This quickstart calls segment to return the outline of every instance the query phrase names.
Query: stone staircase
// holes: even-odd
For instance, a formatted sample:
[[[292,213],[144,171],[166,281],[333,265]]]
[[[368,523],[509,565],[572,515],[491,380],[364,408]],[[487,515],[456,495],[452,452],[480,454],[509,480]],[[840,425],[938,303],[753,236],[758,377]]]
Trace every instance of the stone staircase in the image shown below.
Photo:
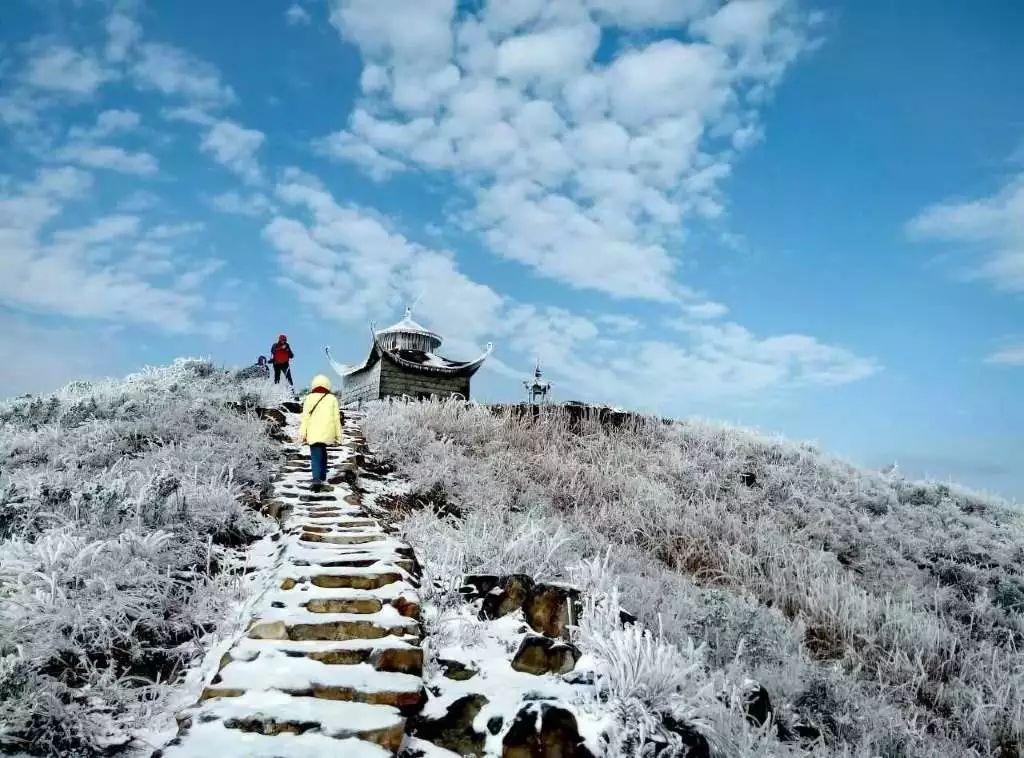
[[[179,715],[181,730],[176,740],[161,753],[166,758],[231,758],[238,756],[276,758],[332,756],[351,758],[382,758],[396,755],[404,742],[406,717],[420,710],[424,701],[419,599],[416,590],[415,563],[411,550],[362,509],[354,480],[365,448],[356,420],[346,418],[344,444],[328,451],[333,491],[313,494],[309,488],[308,454],[296,444],[288,445],[289,460],[276,485],[273,507],[282,522],[281,546],[272,589],[267,592],[247,632],[222,659],[220,669],[195,705]],[[297,417],[289,416],[287,427],[293,437],[297,429]]]

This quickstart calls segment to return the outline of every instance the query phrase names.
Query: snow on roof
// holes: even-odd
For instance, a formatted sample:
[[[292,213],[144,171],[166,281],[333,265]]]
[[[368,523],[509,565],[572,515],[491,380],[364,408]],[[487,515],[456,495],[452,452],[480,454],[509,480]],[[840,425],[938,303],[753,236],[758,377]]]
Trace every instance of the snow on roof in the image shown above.
[[[383,334],[401,332],[422,334],[431,336],[439,339],[439,335],[412,319],[411,314],[411,310],[407,309],[406,313],[403,319],[389,327],[378,331],[377,334]]]
[[[465,362],[456,362],[434,354],[417,350],[400,349],[395,351],[404,360],[426,366],[442,368],[457,368],[462,366]]]

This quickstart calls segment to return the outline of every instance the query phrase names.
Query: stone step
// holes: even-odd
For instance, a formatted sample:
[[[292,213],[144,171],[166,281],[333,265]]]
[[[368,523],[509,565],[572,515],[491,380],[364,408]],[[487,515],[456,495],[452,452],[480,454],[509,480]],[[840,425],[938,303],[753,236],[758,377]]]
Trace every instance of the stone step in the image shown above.
[[[400,750],[405,730],[405,719],[396,707],[355,702],[334,702],[314,697],[292,695],[281,691],[268,689],[264,690],[249,690],[237,697],[210,699],[179,714],[179,724],[185,728],[218,719],[226,728],[269,736],[284,734],[304,734],[313,732],[337,739],[355,738],[381,746],[393,754]]]
[[[354,639],[375,639],[388,636],[419,635],[419,626],[416,620],[403,615],[395,608],[387,605],[375,613],[320,613],[308,611],[302,608],[269,609],[252,624],[246,636],[256,639],[298,640],[321,640],[330,641]]]
[[[194,723],[185,735],[179,737],[158,755],[162,758],[287,758],[391,758],[395,753],[377,744],[356,738],[339,739],[316,732],[299,734],[283,733],[271,736],[227,728],[221,720]]]
[[[313,600],[331,600],[346,601],[375,600],[398,607],[418,603],[418,597],[414,587],[408,582],[401,580],[373,590],[350,588],[328,588],[320,587],[309,582],[289,582],[287,587],[272,591],[268,598],[272,607],[295,607],[309,604]]]
[[[295,528],[324,534],[334,532],[347,535],[363,533],[370,533],[384,535],[386,533],[379,523],[363,521],[354,523],[341,519],[331,519],[315,516],[297,519]]]
[[[304,525],[309,524],[327,526],[333,526],[340,529],[356,528],[379,527],[379,523],[376,519],[360,518],[342,515],[338,517],[325,516],[309,514],[309,515],[297,508],[295,509],[296,521]]]
[[[310,508],[298,502],[294,501],[290,504],[293,509],[294,520],[296,524],[308,519],[315,519],[317,523],[326,523],[328,519],[337,524],[344,524],[354,521],[360,521],[357,517],[359,511],[342,505],[332,505],[321,507]],[[366,526],[377,526],[377,521],[373,524]]]
[[[401,581],[404,577],[399,573],[395,572],[369,573],[321,573],[310,576],[309,582],[319,587],[363,589],[378,589],[395,582]]]
[[[200,697],[200,703],[215,698],[233,698],[252,690],[276,690],[294,695],[366,704],[392,706],[405,712],[414,711],[422,705],[424,698],[423,682],[420,677],[408,674],[380,671],[367,663],[344,665],[332,665],[306,657],[289,656],[278,650],[267,650],[251,661],[230,660],[219,672]]]
[[[365,545],[343,547],[318,543],[306,543],[289,547],[285,552],[286,563],[277,570],[282,589],[289,589],[296,584],[309,582],[319,587],[362,589],[370,590],[379,589],[394,582],[406,580],[413,584],[411,575],[396,565],[393,551],[375,549],[382,546],[378,543],[369,543]],[[323,566],[313,561],[352,561],[375,560],[373,564],[366,567],[347,566],[333,567]],[[311,565],[302,565],[303,560]]]
[[[425,701],[419,603],[412,550],[366,511],[354,484],[367,449],[359,439],[329,449],[328,465],[336,486],[326,491],[312,492],[307,447],[285,445],[287,461],[275,480],[273,503],[282,522],[276,571],[277,587],[262,597],[262,608],[245,635],[224,655],[218,673],[203,692],[198,704],[181,715],[182,734],[166,752],[172,758],[252,756],[258,758],[341,756],[348,758],[380,758],[397,754],[404,740],[405,716],[418,711]],[[360,436],[359,427],[346,420],[345,434]]]
[[[231,660],[251,660],[267,650],[276,650],[289,657],[306,657],[330,665],[348,665],[367,663],[379,671],[402,673],[421,676],[423,664],[423,650],[417,645],[418,637],[386,637],[374,640],[358,639],[332,642],[316,641],[298,641],[260,640],[244,638],[225,656],[225,663]]]
[[[300,537],[301,541],[306,542],[323,543],[335,545],[356,545],[382,541],[388,538],[383,532],[367,532],[348,534],[329,533],[303,532]]]
[[[315,613],[344,613],[371,614],[380,612],[383,607],[382,601],[374,598],[315,598],[306,602],[303,606],[309,611]]]

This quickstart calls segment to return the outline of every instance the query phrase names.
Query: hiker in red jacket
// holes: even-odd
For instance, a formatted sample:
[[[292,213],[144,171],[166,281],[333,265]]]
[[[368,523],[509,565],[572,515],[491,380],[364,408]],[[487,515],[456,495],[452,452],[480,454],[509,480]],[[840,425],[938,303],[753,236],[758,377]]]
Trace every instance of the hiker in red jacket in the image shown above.
[[[287,339],[286,335],[282,334],[278,336],[278,341],[271,347],[271,355],[274,372],[274,384],[279,383],[282,373],[286,378],[290,386],[294,384],[290,370],[290,361],[294,356]]]

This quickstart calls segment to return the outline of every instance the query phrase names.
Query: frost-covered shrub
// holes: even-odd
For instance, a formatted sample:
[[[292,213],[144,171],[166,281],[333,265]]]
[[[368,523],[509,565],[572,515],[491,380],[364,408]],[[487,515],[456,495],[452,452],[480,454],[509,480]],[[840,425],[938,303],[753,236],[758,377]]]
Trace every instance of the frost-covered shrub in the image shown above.
[[[267,382],[240,382],[204,361],[182,360],[162,369],[149,369],[120,381],[76,382],[45,398],[21,398],[0,402],[0,744],[41,754],[94,755],[126,742],[156,702],[169,694],[167,684],[202,648],[198,641],[221,619],[233,587],[231,576],[217,574],[218,558],[227,546],[245,543],[268,529],[260,518],[239,503],[241,494],[266,491],[278,453],[262,421],[230,407],[243,393],[273,405],[280,392]]]
[[[460,516],[441,523],[428,511],[418,513],[406,533],[422,553],[436,541],[457,544],[481,566],[497,564],[517,535],[535,542],[547,577],[568,575],[580,559],[606,558],[627,606],[649,628],[662,630],[661,642],[686,649],[687,639],[700,640],[709,677],[732,671],[770,684],[780,724],[801,736],[807,750],[854,756],[1012,755],[1024,750],[1024,671],[1021,567],[1024,563],[1023,515],[998,500],[944,484],[910,482],[897,475],[863,471],[806,446],[712,423],[632,419],[618,427],[602,426],[597,414],[550,406],[537,415],[454,402],[370,404],[364,427],[369,441],[420,492],[437,488]],[[715,717],[709,722],[711,734],[736,755],[762,754],[741,722]],[[518,515],[527,515],[537,530],[516,527]],[[549,554],[553,535],[566,535],[568,541]],[[812,734],[819,734],[824,746],[813,747]]]

